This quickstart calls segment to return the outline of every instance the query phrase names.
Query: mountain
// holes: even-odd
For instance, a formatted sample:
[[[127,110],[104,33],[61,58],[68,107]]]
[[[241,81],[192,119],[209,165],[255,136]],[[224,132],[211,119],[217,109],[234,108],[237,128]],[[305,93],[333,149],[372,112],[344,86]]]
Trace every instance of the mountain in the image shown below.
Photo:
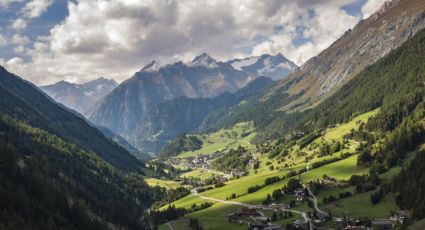
[[[412,37],[421,29],[425,27],[425,2],[418,0],[395,0],[386,3],[375,13],[368,18],[358,23],[353,29],[348,31],[329,47],[316,56],[312,58],[295,71],[280,81],[273,87],[265,92],[260,100],[253,100],[248,103],[233,106],[230,110],[215,114],[206,118],[209,125],[205,128],[210,131],[229,126],[241,121],[253,121],[258,131],[255,141],[260,142],[278,137],[289,130],[302,117],[298,114],[315,107],[321,102],[332,95],[366,68],[399,46]]]
[[[142,152],[129,143],[122,137],[114,133],[105,127],[100,126],[96,126],[96,128],[102,132],[105,137],[112,140],[129,152],[129,153],[137,158],[142,161],[148,161],[152,159],[152,157],[144,152]]]
[[[81,117],[60,106],[35,86],[28,82],[8,72],[2,66],[0,69],[1,104],[0,113],[8,115],[16,119],[24,121],[30,126],[44,130],[70,142],[74,143],[86,151],[95,153],[115,167],[126,170],[139,171],[143,164],[137,160],[124,149],[115,143],[106,138],[101,132],[88,123]]]
[[[124,82],[112,92],[99,102],[90,113],[89,119],[97,125],[104,126],[127,139],[132,144],[136,146],[140,146],[140,140],[137,138],[142,134],[134,134],[135,131],[145,132],[140,129],[148,115],[156,106],[165,101],[172,100],[179,97],[196,98],[212,98],[226,92],[233,93],[244,87],[250,82],[259,76],[258,74],[263,72],[272,73],[275,69],[279,73],[283,73],[281,68],[275,67],[281,65],[280,61],[287,61],[281,54],[274,57],[267,55],[258,57],[258,63],[254,63],[250,65],[240,65],[239,69],[235,69],[236,64],[242,62],[237,60],[229,62],[218,62],[207,54],[204,53],[194,58],[190,63],[179,62],[161,67],[157,62],[153,61],[144,67],[132,77]]]
[[[414,35],[421,29],[425,27],[425,2],[421,0],[393,0],[387,2],[375,13],[368,18],[359,22],[354,28],[349,30],[328,48],[302,65],[299,70],[291,74],[270,91],[267,96],[272,96],[278,91],[283,90],[292,95],[302,94],[300,97],[283,106],[282,110],[302,110],[316,105],[325,98],[332,94],[343,85],[359,73],[366,67],[380,59]]]
[[[139,218],[161,195],[163,191],[149,188],[143,180],[143,164],[121,147],[106,137],[82,118],[55,102],[35,86],[0,67],[0,189],[1,229],[145,229],[148,224]]]
[[[136,147],[143,150],[143,152],[158,153],[162,147],[176,137],[184,133],[201,131],[202,124],[205,118],[211,113],[217,110],[225,109],[242,101],[247,98],[255,95],[271,87],[275,83],[270,78],[264,77],[258,77],[243,88],[233,93],[224,93],[219,96],[212,98],[195,98],[181,97],[171,100],[165,101],[157,105],[134,131],[131,136],[132,143],[136,143]]]
[[[274,56],[266,54],[259,56],[242,59],[237,59],[227,62],[232,65],[235,69],[247,72],[255,76],[266,76],[276,81],[282,79],[289,74],[299,67],[280,53]]]
[[[92,81],[81,84],[70,83],[65,81],[61,81],[55,84],[39,87],[41,89],[56,101],[84,115],[87,115],[87,113],[95,104],[98,101],[108,94],[114,89],[118,86],[118,83],[111,79],[99,78]]]

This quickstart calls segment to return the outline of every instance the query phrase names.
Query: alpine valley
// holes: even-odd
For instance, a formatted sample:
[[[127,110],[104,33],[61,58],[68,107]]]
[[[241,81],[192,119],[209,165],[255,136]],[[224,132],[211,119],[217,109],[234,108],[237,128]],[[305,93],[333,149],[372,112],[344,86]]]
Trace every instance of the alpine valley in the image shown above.
[[[60,34],[64,40],[51,40],[50,52],[61,50],[54,57],[59,59],[65,51],[69,57],[86,57],[76,66],[65,64],[47,70],[60,76],[70,65],[75,68],[66,72],[79,80],[73,83],[64,80],[40,87],[26,79],[32,79],[40,68],[18,77],[25,59],[14,69],[11,61],[0,61],[6,67],[0,67],[0,229],[112,229],[208,230],[247,229],[253,230],[332,229],[425,229],[425,0],[355,1],[299,1],[266,2],[254,6],[241,1],[235,9],[229,3],[217,13],[212,2],[207,8],[196,1],[146,1],[142,7],[129,1],[98,1],[93,5],[84,2],[68,3],[69,15],[49,31],[50,37],[39,37],[27,54],[46,51],[46,40]],[[336,30],[345,23],[320,16],[324,9],[328,14],[336,4],[338,11],[358,20],[327,47],[305,61],[286,57],[296,57],[294,49],[304,56],[316,44],[313,39],[320,26],[334,20]],[[32,10],[43,6],[60,7],[54,3],[35,0],[0,2],[0,10],[22,5],[17,14],[26,23],[24,28],[15,20],[10,30],[32,32],[31,25],[47,19]],[[138,50],[150,59],[154,52],[165,65],[153,60],[121,83],[114,80],[127,78],[118,71],[135,62]],[[14,35],[8,42],[8,28],[0,31],[0,49],[8,50],[9,44],[24,44],[28,40]],[[184,36],[198,30],[213,38],[202,37],[202,46],[193,34],[185,40]],[[277,18],[287,20],[293,17],[297,24],[270,24]],[[85,76],[74,76],[78,68],[93,67]],[[264,12],[269,20],[255,23],[258,11]],[[35,57],[46,57],[46,53],[37,53],[30,66],[44,64]],[[362,12],[377,2],[381,5],[370,14]],[[111,17],[115,19],[100,22],[90,21],[94,17]],[[239,22],[248,12],[252,13],[251,22]],[[130,39],[123,44],[128,28],[133,28]],[[216,54],[219,59],[198,51],[204,49]],[[292,32],[292,40],[277,44],[272,40],[291,38]],[[81,9],[89,10],[92,14],[75,15]],[[283,14],[278,4],[291,6]],[[268,28],[272,31],[267,35],[258,36]],[[228,46],[233,43],[223,52],[216,45]],[[137,49],[127,49],[138,40]],[[114,57],[104,63],[103,55]],[[244,28],[233,34],[236,25]],[[106,36],[97,35],[103,31],[111,32]],[[118,52],[114,49],[126,49],[129,53]],[[210,22],[210,10],[216,13]],[[69,28],[72,33],[58,33]],[[81,79],[96,79],[84,83]],[[195,15],[209,16],[195,19]],[[189,47],[194,51],[183,51]]]

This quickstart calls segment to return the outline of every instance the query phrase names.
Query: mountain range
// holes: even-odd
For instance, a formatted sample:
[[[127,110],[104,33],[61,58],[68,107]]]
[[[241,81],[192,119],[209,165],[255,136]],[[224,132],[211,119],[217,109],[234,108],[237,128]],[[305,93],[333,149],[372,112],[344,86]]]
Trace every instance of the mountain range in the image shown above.
[[[81,84],[72,83],[65,81],[61,81],[54,84],[40,87],[41,89],[56,101],[64,105],[69,108],[74,110],[84,115],[87,115],[87,112],[101,99],[108,94],[119,85],[115,80],[102,78],[100,78]]]
[[[289,130],[300,118],[298,114],[313,108],[332,95],[363,70],[405,42],[425,26],[425,2],[420,0],[395,0],[386,2],[379,10],[368,18],[359,22],[354,28],[349,30],[326,49],[316,56],[309,60],[295,71],[276,83],[271,89],[265,91],[260,100],[251,101],[241,105],[235,105],[230,110],[220,112],[208,117],[206,129],[210,131],[229,126],[241,121],[254,121],[258,132],[255,140],[260,142],[281,136]]]
[[[163,102],[173,100],[180,97],[193,98],[213,98],[227,92],[231,94],[248,85],[248,83],[264,74],[269,74],[276,79],[281,78],[298,67],[279,53],[277,56],[265,55],[242,60],[238,59],[220,63],[205,53],[196,57],[189,63],[179,62],[163,66],[154,61],[144,67],[132,77],[121,84],[97,104],[89,113],[88,119],[97,125],[104,126],[122,136],[135,146],[141,148],[140,136],[144,136],[146,124],[150,112],[155,110],[157,106]]]
[[[210,113],[219,110],[227,109],[233,105],[237,104],[248,98],[258,98],[257,95],[274,85],[274,81],[266,77],[258,77],[252,81],[246,86],[233,93],[226,92],[216,97],[210,98],[196,98],[180,97],[172,100],[168,100],[158,104],[155,109],[149,112],[148,115],[131,135],[129,140],[142,152],[148,153],[153,155],[157,153],[167,144],[176,137],[181,134],[193,132],[201,132],[203,123]]]
[[[2,209],[0,228],[13,229],[56,229],[60,228],[69,229],[107,229],[112,225],[118,228],[133,229],[143,229],[145,224],[138,221],[143,212],[155,201],[154,190],[150,189],[141,177],[146,169],[143,163],[130,154],[122,147],[107,137],[78,114],[57,103],[34,85],[0,67],[0,191],[1,195],[0,202]]]

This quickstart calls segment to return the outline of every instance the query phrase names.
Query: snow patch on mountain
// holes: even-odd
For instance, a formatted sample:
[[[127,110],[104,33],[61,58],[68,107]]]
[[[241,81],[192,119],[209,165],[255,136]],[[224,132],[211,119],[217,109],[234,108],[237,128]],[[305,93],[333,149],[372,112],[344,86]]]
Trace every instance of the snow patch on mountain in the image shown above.
[[[260,58],[261,57],[251,57],[249,58],[233,60],[235,61],[231,63],[232,67],[240,71],[243,71],[242,68],[248,66],[255,64]]]
[[[209,68],[217,68],[218,66],[216,60],[209,56],[208,54],[204,53],[199,56],[195,57],[192,62],[187,65],[190,66],[203,66]]]

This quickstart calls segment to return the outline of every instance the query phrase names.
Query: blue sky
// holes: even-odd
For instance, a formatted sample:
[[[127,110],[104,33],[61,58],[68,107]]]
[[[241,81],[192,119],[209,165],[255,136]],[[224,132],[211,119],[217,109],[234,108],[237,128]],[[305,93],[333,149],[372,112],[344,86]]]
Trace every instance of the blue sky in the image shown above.
[[[223,60],[267,53],[276,53],[280,52],[298,64],[302,63],[325,48],[360,20],[374,11],[384,0],[305,0],[301,1],[293,0],[270,1],[238,0],[233,3],[223,0],[204,1],[194,0],[169,1],[165,0],[146,0],[142,1],[126,0],[107,1],[83,0],[0,0],[0,34],[4,41],[0,49],[0,63],[38,84],[65,79],[71,81],[86,81],[99,76],[112,77],[119,81],[128,77],[152,59],[158,60],[162,63],[168,63],[178,60],[188,60],[202,52],[207,52],[217,59]],[[70,65],[77,60],[86,60],[85,65]],[[27,23],[26,27],[15,24],[18,18]]]

